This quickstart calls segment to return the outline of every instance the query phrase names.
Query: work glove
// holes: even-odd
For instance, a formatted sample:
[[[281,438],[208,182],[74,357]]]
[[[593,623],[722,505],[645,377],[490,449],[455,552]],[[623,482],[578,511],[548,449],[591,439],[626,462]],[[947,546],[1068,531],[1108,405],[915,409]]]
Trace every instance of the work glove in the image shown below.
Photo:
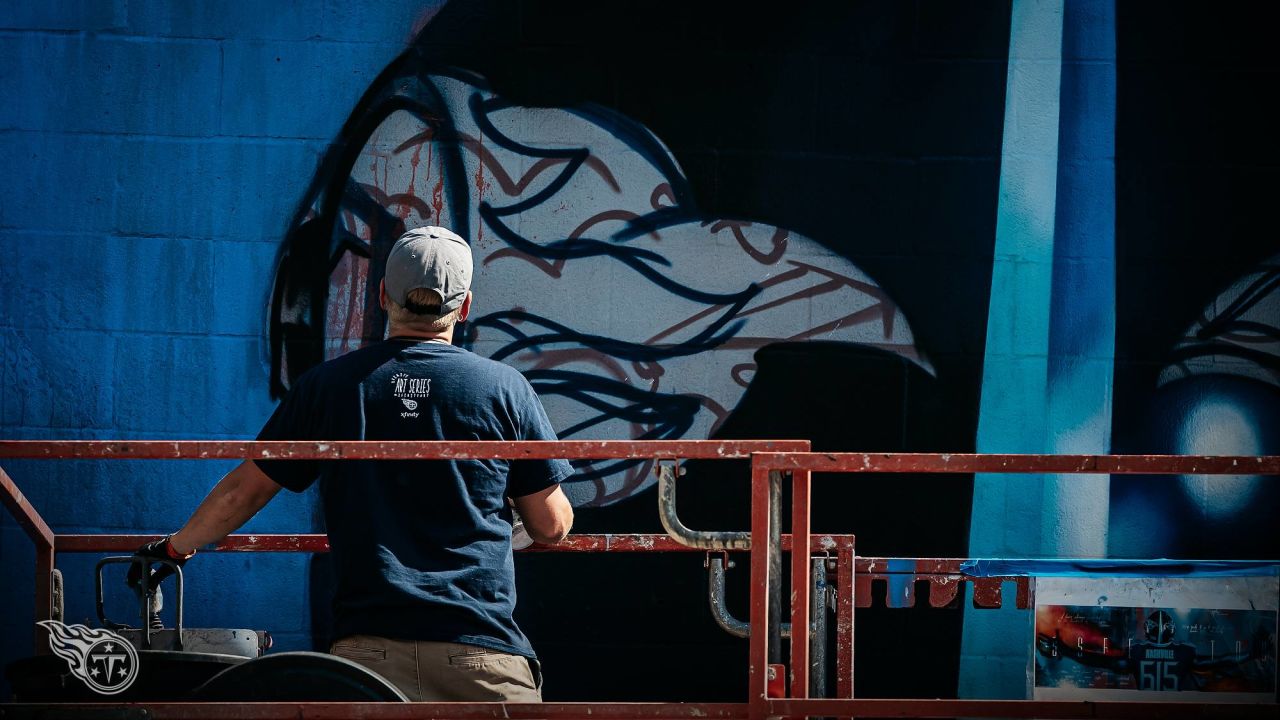
[[[195,554],[184,555],[175,551],[168,535],[166,537],[143,545],[134,553],[136,557],[146,558],[147,562],[145,566],[141,563],[131,563],[126,578],[127,584],[131,587],[137,589],[140,585],[144,569],[150,572],[146,589],[153,590],[165,579],[175,572],[169,564],[160,564],[152,570],[151,564],[161,560],[167,560],[180,567],[184,566],[187,560]]]

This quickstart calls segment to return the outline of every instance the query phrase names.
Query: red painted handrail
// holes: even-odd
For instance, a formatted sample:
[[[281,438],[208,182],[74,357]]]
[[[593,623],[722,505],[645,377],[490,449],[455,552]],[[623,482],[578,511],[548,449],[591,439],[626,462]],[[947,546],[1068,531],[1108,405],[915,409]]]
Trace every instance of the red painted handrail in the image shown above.
[[[747,703],[550,703],[533,705],[490,703],[143,703],[149,717],[220,720],[233,717],[325,720],[352,717],[388,720],[401,718],[520,719],[689,720],[759,720],[780,716],[824,716],[1117,718],[1222,716],[1226,708],[1216,703],[1095,702],[983,700],[852,699],[852,623],[855,577],[883,576],[884,558],[855,558],[852,535],[811,535],[808,526],[808,489],[812,472],[881,473],[1049,473],[1280,475],[1280,457],[923,454],[915,453],[810,453],[808,441],[623,441],[499,442],[290,442],[149,440],[145,441],[0,441],[0,458],[155,459],[501,459],[568,458],[591,459],[752,459],[752,625],[767,628],[768,484],[770,472],[791,472],[798,504],[793,508],[794,538],[818,552],[834,550],[838,564],[840,657],[839,699],[807,699],[804,673],[808,626],[803,613],[793,614],[793,667],[803,668],[791,678],[792,699],[769,699],[763,689],[768,632],[751,633],[751,695]],[[54,552],[126,552],[156,536],[57,534],[49,528],[7,475],[0,469],[0,499],[37,544],[37,614],[50,612],[47,580],[52,573]],[[662,535],[578,535],[557,548],[534,546],[534,552],[648,552],[693,551]],[[230,536],[213,549],[234,552],[327,552],[327,537],[313,534],[247,534]],[[962,559],[916,558],[914,572],[941,576],[959,574]],[[808,609],[808,562],[793,567],[793,603]],[[1275,705],[1231,706],[1232,717],[1275,717]],[[87,710],[99,705],[10,705],[0,710],[72,708]],[[784,534],[779,551],[790,551],[793,536]],[[1002,578],[981,578],[997,588]],[[118,710],[126,706],[104,703],[100,707]]]

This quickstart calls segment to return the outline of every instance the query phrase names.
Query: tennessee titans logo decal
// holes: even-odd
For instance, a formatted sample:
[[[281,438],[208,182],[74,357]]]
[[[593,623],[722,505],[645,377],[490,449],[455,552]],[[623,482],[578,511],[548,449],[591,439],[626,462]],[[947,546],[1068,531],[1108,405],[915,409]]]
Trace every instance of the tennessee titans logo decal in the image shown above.
[[[50,631],[49,644],[54,653],[66,660],[72,673],[94,691],[104,695],[113,695],[122,692],[131,686],[137,677],[139,662],[137,653],[130,643],[114,632],[103,629],[92,629],[84,625],[67,625],[58,621],[46,620],[37,623]]]
[[[1158,610],[1147,618],[1144,623],[1144,632],[1148,641],[1157,646],[1167,646],[1173,641],[1175,625],[1170,615],[1163,610]]]

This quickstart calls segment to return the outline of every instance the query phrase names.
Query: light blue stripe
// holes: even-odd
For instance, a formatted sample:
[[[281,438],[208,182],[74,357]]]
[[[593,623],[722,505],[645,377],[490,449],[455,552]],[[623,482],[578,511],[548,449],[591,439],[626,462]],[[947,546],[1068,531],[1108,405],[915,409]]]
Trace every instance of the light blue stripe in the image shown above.
[[[1055,223],[1047,408],[1047,453],[1104,454],[1111,451],[1112,390],[1115,348],[1115,106],[1116,98],[1114,6],[1110,0],[1071,0],[1065,8],[1061,89],[1057,209]],[[1086,476],[1049,476],[1045,478],[1039,554],[1066,557],[1093,557],[1106,555],[1109,523],[1110,479],[1107,475]]]
[[[1115,336],[1115,292],[1114,227],[1115,25],[1113,0],[1021,0],[1013,5],[997,231],[977,446],[979,452],[1105,453],[1109,451]],[[1110,480],[1105,476],[1026,476],[980,475],[975,478],[970,554],[1000,557],[1093,557],[1106,553]],[[1008,608],[967,613],[962,637],[961,697],[1026,697],[1030,647],[1029,613]],[[1048,566],[1023,566],[1058,573],[1091,573],[1089,562],[1046,561]],[[1108,562],[1105,567],[1120,573],[1121,567]],[[1171,564],[1160,572],[1176,572]]]
[[[1009,453],[1037,453],[1046,451],[1046,401],[1048,396],[1051,305],[1058,170],[1059,107],[1063,0],[1029,0],[1013,4],[996,236],[977,445],[978,452]],[[1026,520],[1024,513],[1009,514],[1010,502],[1033,509],[1039,506],[1039,476],[978,475],[975,479],[974,519],[970,542],[970,554],[1028,554],[1025,524],[1009,522],[1014,516]]]
[[[993,269],[976,449],[980,452],[1038,453],[1046,450],[1052,284],[1057,203],[1059,110],[1064,2],[1060,0],[1023,0],[1012,5],[1004,126]],[[966,602],[958,691],[961,698],[1021,698],[1027,694],[1025,615],[1008,608],[974,612]],[[1021,556],[1036,554],[1040,534],[1041,476],[976,475],[970,541],[970,555]]]
[[[961,565],[961,572],[972,577],[1022,576],[1134,577],[1139,578],[1187,577],[1239,577],[1280,575],[1280,561],[1247,561],[1213,560],[1196,561],[1163,559],[1155,560],[1087,559],[1063,558],[1059,559],[978,559],[967,561]]]

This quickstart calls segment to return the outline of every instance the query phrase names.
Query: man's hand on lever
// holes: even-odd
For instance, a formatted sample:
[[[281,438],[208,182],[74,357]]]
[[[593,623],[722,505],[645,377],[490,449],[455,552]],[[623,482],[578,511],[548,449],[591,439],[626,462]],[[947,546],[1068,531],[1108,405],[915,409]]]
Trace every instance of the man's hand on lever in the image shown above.
[[[130,565],[126,578],[127,585],[137,588],[142,580],[144,569],[148,572],[147,590],[153,590],[166,578],[175,573],[172,565],[160,562],[157,569],[150,568],[159,561],[166,561],[181,568],[195,553],[194,549],[185,553],[177,551],[171,541],[171,535],[145,544],[135,551],[135,556],[147,559],[146,564],[136,562]]]

